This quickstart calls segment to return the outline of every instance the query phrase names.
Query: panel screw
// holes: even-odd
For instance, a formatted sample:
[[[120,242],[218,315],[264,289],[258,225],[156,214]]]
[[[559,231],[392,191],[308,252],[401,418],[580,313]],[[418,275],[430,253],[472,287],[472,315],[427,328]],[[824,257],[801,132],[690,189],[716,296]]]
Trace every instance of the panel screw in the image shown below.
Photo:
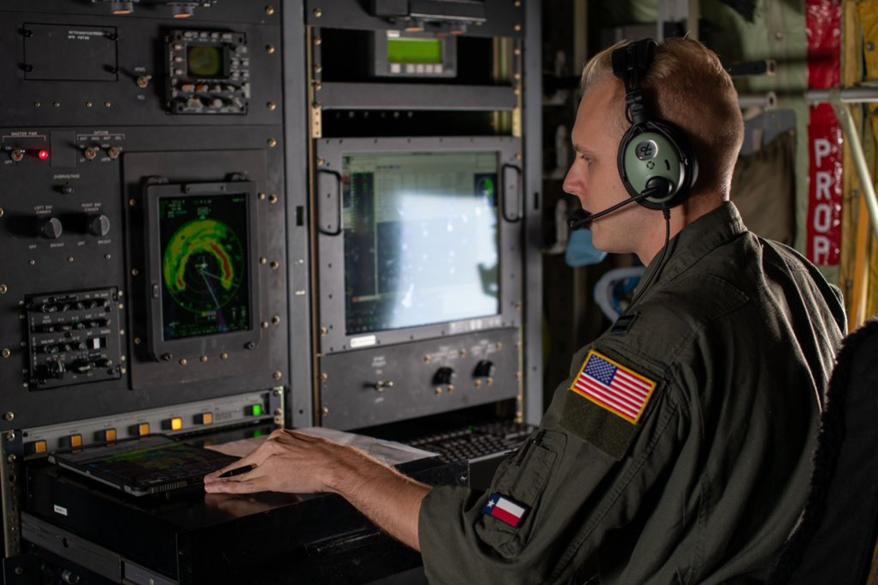
[[[3,417],[4,419],[5,420],[9,422],[14,420],[15,416],[14,412],[10,411],[4,413]]]
[[[140,345],[141,343],[141,338],[137,337],[136,336],[133,340],[133,343],[136,345]]]
[[[324,406],[322,409],[322,414],[326,417],[329,413],[330,412],[328,407]]]
[[[203,355],[200,357],[200,361],[203,363],[209,362],[208,361],[209,359],[207,355]]]
[[[15,454],[10,454],[7,458],[8,463],[15,463],[17,460],[17,458]]]
[[[267,196],[266,197],[266,193],[262,192],[261,192],[259,193],[258,194],[258,199],[261,200],[265,200]]]
[[[274,111],[277,109],[277,105],[273,102],[268,102],[266,105],[267,109],[270,111]]]
[[[268,199],[270,204],[275,204],[277,203],[279,199],[277,195],[275,194],[271,194]]]
[[[0,218],[2,218],[5,214],[5,210],[2,208],[0,208]]]
[[[519,24],[515,24],[514,27],[515,32],[521,32],[522,28],[523,27]]]
[[[267,145],[271,148],[275,148],[278,144],[277,140],[274,138],[269,138],[267,141]]]
[[[24,569],[20,566],[16,566],[14,569],[14,573],[19,576],[24,574]]]
[[[266,45],[265,49],[268,55],[269,54],[270,55],[275,53],[277,51],[276,50],[274,46],[269,44],[270,45]]]
[[[5,435],[6,440],[12,442],[10,441],[14,441],[16,436],[15,431],[14,431],[9,430]]]
[[[324,336],[328,335],[328,328],[325,326],[321,326],[320,329],[320,333],[323,337]]]
[[[227,352],[223,352],[220,356],[223,361],[224,359],[224,361],[229,359],[229,355]]]
[[[271,261],[273,262],[270,262],[270,267],[275,270],[279,268],[279,262],[275,261]]]
[[[1,353],[0,351],[0,355],[5,359],[7,359],[11,357],[11,350],[7,348],[3,348]]]
[[[269,326],[269,322],[267,321],[262,321],[260,324],[262,328],[268,328]]]
[[[277,325],[280,321],[280,317],[277,315],[273,315],[271,319],[271,323],[275,325]]]
[[[322,382],[326,382],[328,379],[329,378],[328,373],[324,372],[323,371],[320,375],[320,378]]]
[[[0,284],[0,295],[5,294],[8,292],[8,288],[6,284]]]
[[[260,257],[259,259],[259,263],[263,265],[267,264],[267,258],[263,257]]]
[[[179,365],[184,367],[188,365],[188,360],[185,358],[181,358],[179,361]]]
[[[130,198],[128,202],[129,206],[132,207],[136,206],[136,201],[134,198]]]
[[[266,15],[271,16],[275,15],[275,9],[272,5],[269,5],[265,6],[265,11]]]
[[[249,350],[251,350],[255,349],[256,345],[254,342],[250,341],[245,344],[245,348]]]
[[[273,379],[277,381],[282,379],[283,375],[281,371],[275,371],[272,375]]]
[[[139,275],[139,273],[138,269],[134,268],[131,270],[131,274],[134,278],[135,277]]]
[[[316,8],[313,10],[313,14],[315,18],[321,18],[323,14],[323,12],[321,8]]]

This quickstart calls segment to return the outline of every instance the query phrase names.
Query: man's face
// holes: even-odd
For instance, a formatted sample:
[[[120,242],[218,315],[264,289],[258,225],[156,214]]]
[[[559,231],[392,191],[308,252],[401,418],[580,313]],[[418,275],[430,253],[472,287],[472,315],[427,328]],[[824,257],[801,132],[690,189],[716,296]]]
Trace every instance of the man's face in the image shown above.
[[[580,103],[572,135],[573,144],[576,155],[563,183],[563,191],[579,198],[583,209],[593,214],[629,198],[618,172],[617,163],[618,146],[627,126],[624,116],[624,97],[621,85],[615,78],[608,76],[595,82]],[[650,220],[650,211],[637,204],[632,204],[591,223],[594,246],[607,252],[624,253],[634,252],[643,230]]]

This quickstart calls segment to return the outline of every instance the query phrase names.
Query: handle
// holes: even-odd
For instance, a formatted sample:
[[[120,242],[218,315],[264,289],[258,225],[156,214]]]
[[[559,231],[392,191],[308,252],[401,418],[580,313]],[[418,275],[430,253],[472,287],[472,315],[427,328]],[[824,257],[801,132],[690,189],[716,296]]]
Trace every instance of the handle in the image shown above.
[[[523,197],[522,192],[521,169],[514,165],[507,163],[502,165],[502,185],[501,214],[504,220],[509,223],[515,223],[521,220],[523,213]],[[510,194],[513,194],[517,202],[514,216],[510,216],[508,212],[509,208],[508,201]]]
[[[317,221],[319,233],[329,236],[339,236],[342,232],[342,213],[341,190],[342,179],[341,174],[333,170],[321,169],[318,172],[317,189],[317,206],[318,214]],[[335,192],[336,216],[336,222],[334,230],[331,223],[324,223],[324,205],[329,205],[332,201],[332,192],[328,189],[324,189],[324,184],[323,175],[328,175],[335,179],[333,183]]]

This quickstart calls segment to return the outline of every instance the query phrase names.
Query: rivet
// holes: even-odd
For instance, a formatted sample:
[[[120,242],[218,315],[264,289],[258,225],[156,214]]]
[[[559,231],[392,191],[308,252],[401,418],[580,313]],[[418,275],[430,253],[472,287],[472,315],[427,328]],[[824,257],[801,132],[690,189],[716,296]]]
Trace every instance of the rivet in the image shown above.
[[[274,315],[271,319],[271,323],[276,325],[280,322],[280,318],[278,315]]]
[[[136,206],[136,201],[134,198],[130,198],[128,201],[129,206],[132,207]]]
[[[318,81],[314,82],[314,87],[315,91],[321,91],[322,89],[322,83]]]
[[[322,38],[320,37],[316,37],[315,36],[314,41],[315,46],[321,46],[322,44]]]
[[[276,48],[272,45],[271,46],[270,44],[265,46],[266,53],[270,55],[275,53],[276,52]]]
[[[131,270],[131,274],[134,278],[135,277],[139,275],[139,273],[138,269],[134,268]]]
[[[277,105],[273,102],[268,102],[266,105],[267,109],[270,111],[274,111],[277,109]]]
[[[443,392],[442,388],[440,387],[436,387],[434,391],[436,395],[441,395]]]
[[[314,73],[317,74],[321,73],[322,71],[322,66],[318,64],[315,64],[314,69]]]
[[[275,9],[274,7],[270,5],[266,5],[265,7],[265,11],[266,15],[271,16],[275,15]]]
[[[323,167],[321,166],[325,166],[326,162],[325,159],[321,158],[320,157],[317,161],[317,165]]]
[[[259,263],[263,265],[267,263],[267,259],[264,257],[260,257],[259,259]]]
[[[61,106],[61,102],[57,101],[56,101],[52,103],[55,108],[60,108]]]
[[[321,8],[316,8],[313,10],[313,14],[315,18],[321,18],[323,14],[323,12]]]
[[[188,364],[188,360],[185,358],[181,358],[179,361],[179,365],[182,366],[187,366]]]
[[[423,357],[423,361],[428,364],[432,362],[432,359],[430,355],[426,355]]]
[[[142,341],[141,342],[141,338],[137,337],[136,336],[133,340],[133,343],[136,345],[140,345]]]
[[[322,414],[326,417],[329,413],[330,412],[328,407],[324,406],[322,409]]]
[[[103,257],[107,260],[111,260],[112,256],[110,253],[108,253]]]
[[[261,200],[265,200],[267,197],[266,193],[262,192],[258,193],[258,199]]]
[[[873,51],[875,47],[874,43],[872,42],[867,42],[865,47],[867,51]]]
[[[269,138],[266,142],[269,148],[275,148],[278,144],[277,140],[274,138]]]
[[[277,381],[282,379],[283,375],[281,371],[275,371],[272,375],[273,379]]]
[[[775,36],[776,40],[782,40],[784,37],[784,33],[780,31],[779,31],[775,33]]]
[[[33,108],[39,109],[41,106],[41,102],[37,102],[39,101],[35,102],[34,102],[33,106],[35,107]]]
[[[16,435],[14,431],[10,430],[5,435],[6,440],[11,442],[11,441],[15,440]]]
[[[279,200],[277,195],[275,194],[271,194],[268,199],[270,204],[276,204],[278,201]]]
[[[10,349],[8,348],[3,348],[1,352],[0,350],[0,356],[1,354],[4,359],[8,359],[10,358],[12,354]]]
[[[107,100],[104,104],[105,108],[111,108],[112,106],[112,102],[108,101]]]
[[[275,261],[271,261],[273,262],[270,262],[270,268],[274,270],[278,269],[279,267],[279,262]]]
[[[321,326],[320,329],[320,333],[323,337],[324,336],[328,335],[328,327],[324,326]]]
[[[260,324],[263,329],[264,327],[264,329],[269,327],[269,322],[267,321],[262,321]]]
[[[523,27],[519,24],[515,24],[517,25],[514,25],[514,31],[517,32],[521,32],[522,28]]]
[[[3,417],[4,419],[5,420],[9,422],[14,420],[15,416],[14,412],[10,411],[4,413]]]
[[[207,355],[203,355],[199,358],[202,363],[204,363],[208,362],[209,359]]]
[[[73,263],[75,261],[75,257],[71,256],[70,256],[66,258],[69,263]]]
[[[89,101],[87,101],[85,105],[88,108],[92,108],[93,106],[93,102]]]
[[[2,208],[0,208],[0,218],[2,218],[5,214],[5,210]]]
[[[327,381],[329,376],[328,375],[325,371],[320,374],[320,378],[322,382],[326,382]]]
[[[229,354],[226,352],[224,352],[220,354],[220,356],[222,360],[228,360],[229,358]]]

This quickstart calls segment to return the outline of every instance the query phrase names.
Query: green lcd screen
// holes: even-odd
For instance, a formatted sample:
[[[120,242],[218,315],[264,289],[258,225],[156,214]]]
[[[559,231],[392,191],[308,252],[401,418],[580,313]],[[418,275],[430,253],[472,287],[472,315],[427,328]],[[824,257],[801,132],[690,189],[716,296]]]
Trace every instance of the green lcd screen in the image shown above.
[[[398,39],[388,39],[388,62],[400,64],[443,64],[442,40],[436,39],[396,38]]]
[[[188,76],[198,78],[221,78],[226,76],[225,57],[222,46],[190,46],[187,53],[188,61]]]

